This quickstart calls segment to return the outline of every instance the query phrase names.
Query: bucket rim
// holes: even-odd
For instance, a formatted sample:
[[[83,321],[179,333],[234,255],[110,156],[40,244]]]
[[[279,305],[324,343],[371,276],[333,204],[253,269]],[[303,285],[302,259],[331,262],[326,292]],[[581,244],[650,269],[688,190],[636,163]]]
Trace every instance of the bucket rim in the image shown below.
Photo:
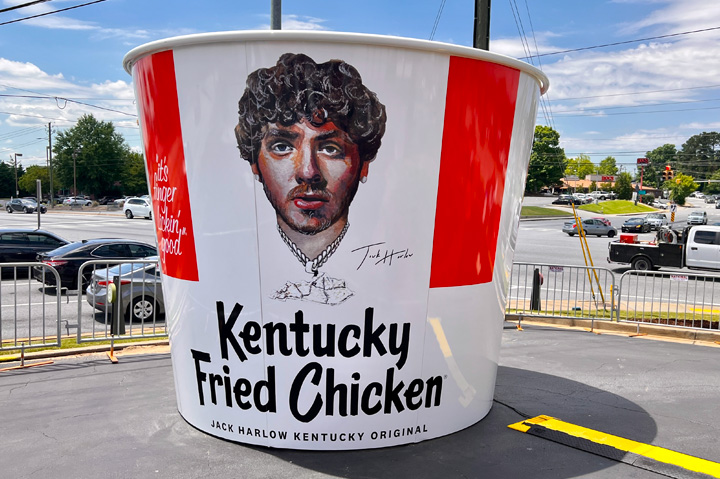
[[[123,58],[123,68],[132,75],[132,65],[145,56],[181,47],[210,44],[285,41],[299,41],[320,43],[355,44],[425,51],[487,61],[517,69],[532,76],[538,83],[541,96],[549,89],[549,79],[541,70],[529,64],[508,56],[465,46],[403,37],[369,34],[335,32],[318,32],[283,30],[248,30],[204,33],[179,36],[158,40],[141,45],[130,50]]]

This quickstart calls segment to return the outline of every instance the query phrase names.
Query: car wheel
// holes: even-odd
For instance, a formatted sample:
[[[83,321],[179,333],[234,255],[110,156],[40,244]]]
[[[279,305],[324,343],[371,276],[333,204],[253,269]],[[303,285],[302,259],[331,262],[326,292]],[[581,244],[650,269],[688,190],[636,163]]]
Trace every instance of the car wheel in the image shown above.
[[[609,238],[613,238],[615,235],[616,234],[615,231],[612,230],[608,232],[608,236]]]
[[[28,213],[30,213],[29,209],[27,207],[23,207],[23,212],[27,214]]]
[[[632,261],[631,268],[638,271],[648,271],[654,268],[651,261],[648,257],[640,257],[636,258]]]
[[[12,208],[8,206],[9,207],[6,207],[7,212],[11,214],[12,212],[13,214],[13,212]]]
[[[149,296],[141,297],[135,298],[132,303],[126,314],[127,318],[132,321],[144,321],[152,318],[156,311],[156,304],[153,298]]]
[[[148,216],[147,215],[146,219],[151,220],[152,220],[152,213],[150,212]]]
[[[129,209],[125,211],[125,214],[126,218],[131,219],[133,218],[133,213]]]
[[[575,234],[576,233],[566,233],[571,237],[573,237]]]

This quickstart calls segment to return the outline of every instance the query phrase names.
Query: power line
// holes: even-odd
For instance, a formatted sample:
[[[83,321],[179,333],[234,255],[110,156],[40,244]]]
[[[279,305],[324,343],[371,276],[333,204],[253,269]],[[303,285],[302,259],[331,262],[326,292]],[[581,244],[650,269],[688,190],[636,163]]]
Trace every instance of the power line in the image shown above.
[[[0,111],[0,114],[4,114],[12,116],[20,116],[39,119],[44,119],[56,121],[64,121],[73,123],[77,120],[71,120],[63,118],[53,118],[44,116],[36,115],[31,115],[19,113],[11,112]]]
[[[107,1],[105,0],[96,0],[94,1],[70,7],[65,8],[31,16],[21,18],[13,20],[0,23],[0,26],[6,25],[23,21],[27,20],[41,17],[74,9],[95,4]]]
[[[610,43],[598,45],[565,50],[541,54],[537,55],[538,57],[555,55],[567,53],[587,50],[607,47],[639,42],[673,37],[716,30],[720,30],[720,26],[708,28],[676,33],[631,40]],[[529,57],[522,57],[519,59],[526,59]]]
[[[542,71],[542,63],[539,57],[539,51],[534,31],[534,27],[532,21],[528,5],[527,0],[525,0],[525,5],[528,18],[532,35],[535,48],[535,52],[538,62],[538,66]],[[547,106],[547,110],[550,116],[550,122],[553,128],[555,128],[553,113],[550,104],[550,99],[549,92],[546,92],[546,94],[541,96],[541,101],[545,101]]]
[[[720,84],[716,85],[702,86],[694,87],[680,88],[668,89],[656,90],[652,90],[641,92],[633,92],[612,94],[600,95],[587,96],[581,97],[574,97],[557,99],[554,101],[566,101],[584,99],[602,98],[609,97],[619,96],[634,95],[656,93],[676,91],[680,91],[700,89],[716,88],[720,87]]]
[[[604,114],[600,113],[590,114],[571,114],[569,115],[559,114],[559,116],[564,117],[579,117],[590,116],[599,117],[612,116],[623,115],[646,114],[654,113],[675,112],[700,111],[705,110],[713,110],[720,109],[720,107],[708,107],[706,108],[694,108],[684,109],[662,110],[657,110],[638,112],[624,112],[608,113]]]
[[[36,0],[22,4],[17,5],[1,9],[0,8],[0,13],[2,13],[22,8],[33,5],[47,2],[52,0]]]
[[[651,103],[637,105],[617,106],[613,106],[598,108],[589,108],[577,110],[567,110],[559,113],[572,113],[579,112],[598,111],[602,111],[614,109],[633,108],[641,108],[655,106],[673,105],[694,103],[711,102],[720,101],[720,98],[716,99],[712,99],[692,100],[671,102]],[[643,113],[642,111],[637,113]]]
[[[437,14],[435,19],[429,39],[429,40],[433,40],[443,11],[446,0],[441,0],[441,3]]]

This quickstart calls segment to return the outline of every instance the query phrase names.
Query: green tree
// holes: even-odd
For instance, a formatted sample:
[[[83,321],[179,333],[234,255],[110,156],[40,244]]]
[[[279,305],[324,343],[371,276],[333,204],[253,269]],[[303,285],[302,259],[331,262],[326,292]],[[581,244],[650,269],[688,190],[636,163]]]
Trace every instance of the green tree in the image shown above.
[[[651,151],[646,152],[646,157],[650,162],[644,167],[643,184],[651,186],[659,186],[662,182],[662,173],[665,169],[665,166],[675,164],[677,157],[677,150],[674,144],[666,144]]]
[[[565,176],[572,175],[578,176],[580,179],[584,179],[587,175],[595,174],[597,168],[588,155],[580,155],[575,159],[568,159],[565,171]]]
[[[43,194],[48,193],[49,191],[49,175],[48,168],[44,166],[36,166],[29,166],[22,176],[18,180],[19,189],[24,193],[35,196],[36,192],[36,180],[41,179],[41,186]]]
[[[77,181],[77,193],[83,192],[89,194],[102,195],[111,193],[118,188],[118,184],[122,179],[126,161],[130,151],[122,135],[116,132],[112,122],[99,121],[91,115],[82,115],[74,127],[57,134],[53,150],[54,154],[53,171],[60,184],[71,186]]]
[[[720,166],[720,133],[716,132],[705,132],[690,137],[682,146],[677,162],[674,166],[681,172],[686,175],[691,175],[704,180],[709,178]]]
[[[600,186],[600,190],[608,192],[613,190],[613,188],[612,183],[607,182],[605,183],[601,183]]]
[[[15,195],[14,170],[13,165],[2,162],[0,164],[0,197],[9,197]]]
[[[622,172],[617,175],[615,185],[615,191],[617,194],[619,199],[630,200],[632,197],[633,189],[632,182],[632,178],[630,174],[626,172]]]
[[[590,182],[589,191],[596,191],[598,189],[597,184],[595,181]]]
[[[124,175],[122,181],[122,190],[124,194],[131,195],[140,195],[149,194],[144,158],[142,154],[135,152],[130,152],[128,158]]]
[[[534,138],[529,167],[526,185],[526,192],[535,193],[539,192],[543,187],[549,187],[559,185],[565,169],[565,164],[566,160],[563,148],[559,147],[559,133],[550,127],[539,125],[535,127]]]
[[[616,160],[613,156],[609,156],[601,161],[597,169],[597,173],[601,175],[612,176],[616,175],[618,172],[618,168],[616,164]]]
[[[690,175],[678,174],[673,179],[668,181],[663,184],[663,188],[670,191],[670,198],[676,203],[684,206],[687,196],[698,188],[698,185]]]
[[[720,182],[716,183],[708,183],[705,187],[703,192],[710,194],[715,194],[720,193]],[[720,169],[711,175],[710,180],[716,180],[720,181]]]

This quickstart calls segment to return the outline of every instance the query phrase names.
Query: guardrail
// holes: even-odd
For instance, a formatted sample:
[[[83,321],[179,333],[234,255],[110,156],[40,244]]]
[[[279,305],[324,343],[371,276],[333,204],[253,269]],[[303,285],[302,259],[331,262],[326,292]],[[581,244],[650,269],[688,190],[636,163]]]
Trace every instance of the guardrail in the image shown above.
[[[149,338],[167,337],[167,330],[164,318],[164,296],[162,292],[160,267],[157,260],[138,259],[133,261],[123,260],[94,260],[83,263],[78,272],[78,284],[86,288],[85,300],[79,298],[77,308],[78,327],[77,342],[82,343],[105,340]],[[89,316],[82,311],[88,308],[92,311]]]
[[[49,274],[54,275],[57,284],[61,283],[58,272],[51,266],[36,262],[24,262],[20,263],[0,263],[0,351],[9,351],[20,350],[23,355],[25,350],[38,348],[59,347],[61,343],[61,296],[55,289],[33,280],[33,268],[40,268],[42,278]]]
[[[682,272],[628,271],[621,275],[619,283],[616,317],[619,321],[641,323],[696,329],[717,330],[720,323],[720,276]]]
[[[613,290],[616,278],[613,272],[605,268],[531,263],[513,263],[506,313],[522,316],[557,316],[584,319],[611,319],[614,311],[614,299]]]

